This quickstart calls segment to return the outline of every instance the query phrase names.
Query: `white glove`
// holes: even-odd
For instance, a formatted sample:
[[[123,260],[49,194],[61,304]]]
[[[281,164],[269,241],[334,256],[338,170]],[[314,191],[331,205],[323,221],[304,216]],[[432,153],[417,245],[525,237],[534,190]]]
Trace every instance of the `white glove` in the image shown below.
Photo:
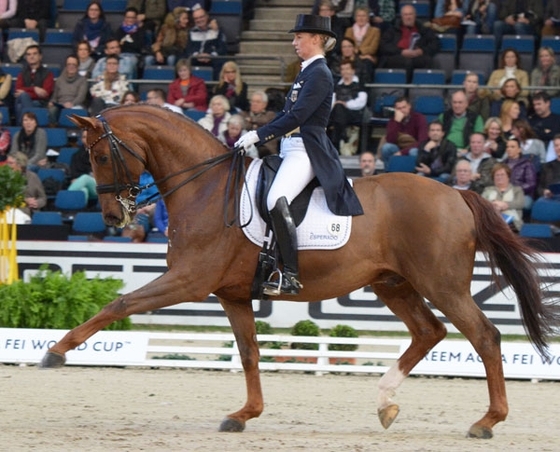
[[[234,148],[239,148],[243,150],[244,152],[249,150],[250,147],[256,143],[260,141],[260,140],[256,131],[250,131],[245,134],[234,144]]]

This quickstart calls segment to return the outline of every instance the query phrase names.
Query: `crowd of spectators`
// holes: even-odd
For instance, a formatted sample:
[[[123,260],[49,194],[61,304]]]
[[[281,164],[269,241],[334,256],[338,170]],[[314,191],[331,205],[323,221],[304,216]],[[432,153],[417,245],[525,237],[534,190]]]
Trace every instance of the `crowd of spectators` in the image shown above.
[[[44,128],[39,126],[29,107],[48,108],[49,128],[58,126],[60,111],[66,108],[86,109],[91,116],[110,106],[144,101],[169,108],[181,114],[200,113],[199,123],[230,148],[243,133],[267,123],[276,113],[268,108],[268,90],[248,86],[234,57],[228,60],[228,48],[224,31],[210,12],[211,1],[128,1],[120,26],[112,28],[103,11],[103,1],[91,0],[73,32],[73,50],[57,78],[44,64],[41,47],[50,13],[42,0],[0,1],[0,27],[5,31],[14,26],[39,30],[40,43],[26,47],[22,57],[23,69],[14,80],[0,68],[0,106],[8,106],[10,118],[4,122],[22,128],[12,137],[5,128],[0,131],[0,165],[9,155],[28,158],[21,167],[24,172],[49,166]],[[509,47],[498,53],[494,71],[482,83],[476,73],[466,74],[462,89],[449,92],[446,110],[436,117],[428,118],[414,110],[414,102],[405,95],[398,97],[384,137],[377,150],[361,149],[367,175],[386,167],[393,156],[406,155],[416,156],[415,172],[461,189],[468,188],[483,194],[491,187],[503,186],[504,176],[508,184],[522,187],[525,214],[537,196],[548,196],[547,187],[541,185],[543,173],[548,184],[560,182],[560,172],[549,169],[557,166],[556,138],[560,131],[560,117],[550,111],[551,98],[560,95],[560,70],[553,49],[537,46],[535,68],[524,67],[517,51]],[[442,0],[432,1],[431,16],[419,18],[413,3],[401,5],[395,0],[346,1],[316,0],[311,11],[331,18],[332,29],[338,36],[336,48],[326,56],[336,82],[328,133],[337,150],[348,140],[349,126],[362,125],[376,99],[371,87],[377,68],[405,69],[409,83],[415,70],[436,68],[434,57],[440,50],[439,33],[455,33],[459,40],[466,34],[495,34],[500,51],[502,35],[511,34],[531,34],[539,42],[541,36],[560,35],[560,6],[555,1],[527,0]],[[154,65],[174,67],[175,77],[140,96],[138,79],[142,79],[145,67]],[[77,174],[68,167],[68,185],[87,193],[87,199],[95,198],[90,173]],[[278,141],[257,146],[250,154],[259,157],[278,152]],[[213,81],[209,84],[192,72],[194,66],[211,68]],[[518,228],[524,212],[513,216],[512,224]],[[497,201],[496,208],[502,213],[504,205]],[[376,155],[382,163],[375,166]],[[243,17],[250,17],[251,12],[245,11]]]

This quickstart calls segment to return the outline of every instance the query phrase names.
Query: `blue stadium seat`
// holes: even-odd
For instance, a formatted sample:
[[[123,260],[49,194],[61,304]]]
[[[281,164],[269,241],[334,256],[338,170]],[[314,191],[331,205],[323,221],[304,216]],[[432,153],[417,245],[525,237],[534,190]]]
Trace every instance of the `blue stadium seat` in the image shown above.
[[[66,179],[66,174],[63,169],[55,168],[40,168],[37,173],[38,177],[42,182],[47,179],[50,178],[54,179],[62,183],[64,183]]]
[[[66,165],[70,166],[72,159],[74,155],[79,149],[80,148],[68,147],[64,147],[59,150],[59,154],[57,158],[57,162],[60,163],[66,164]]]
[[[59,190],[56,195],[54,205],[57,210],[66,211],[71,211],[75,212],[84,209],[87,205],[86,197],[84,192],[80,190],[73,191],[67,190]]]
[[[439,96],[443,97],[444,93],[443,85],[445,85],[446,79],[446,75],[443,70],[433,69],[415,69],[412,78],[411,83],[415,85],[441,85],[441,88],[434,87],[430,88],[417,87],[409,89],[409,97],[412,101],[421,96]]]
[[[186,116],[190,118],[194,121],[198,121],[200,119],[205,116],[206,113],[204,111],[192,110],[188,110],[184,109],[183,111],[185,115]]]
[[[146,80],[163,80],[169,82],[173,81],[175,77],[175,71],[174,67],[170,66],[151,65],[144,68],[144,73],[143,78]]]
[[[12,39],[27,38],[31,38],[38,42],[39,42],[39,34],[38,30],[34,29],[16,28],[8,28],[8,41]]]
[[[52,211],[38,211],[33,214],[31,220],[31,224],[36,225],[63,225],[62,216],[60,212]]]
[[[451,77],[450,84],[453,85],[462,85],[466,75],[474,71],[466,70],[454,70]],[[479,72],[477,72],[480,85],[484,85],[486,83],[486,79],[483,73]]]
[[[191,69],[192,74],[204,80],[205,81],[212,81],[213,79],[213,71],[212,67],[197,66],[193,66]]]
[[[120,236],[104,236],[102,241],[111,242],[131,243],[132,243],[132,237]]]
[[[64,0],[63,3],[62,9],[69,10],[74,10],[85,11],[90,2],[90,0]]]
[[[56,63],[44,63],[44,66],[52,72],[55,78],[59,77],[62,69],[61,70],[61,65]]]
[[[560,201],[546,199],[541,198],[533,203],[531,210],[531,220],[538,222],[551,223],[560,222]]]
[[[22,71],[23,67],[23,65],[19,63],[2,63],[0,66],[5,73],[9,74],[14,78]]]
[[[104,222],[102,213],[98,212],[78,212],[75,216],[73,221],[72,228],[72,233],[104,233],[106,230],[106,226]]]
[[[388,85],[407,84],[407,79],[406,70],[402,69],[379,68],[375,70],[373,84],[377,85],[382,84]],[[373,87],[370,94],[377,100],[380,96],[389,95],[396,97],[394,98],[404,95],[405,90],[404,88],[386,87]]]
[[[414,172],[416,164],[416,157],[408,155],[394,155],[390,157],[386,170],[386,172],[407,172],[411,173]]]
[[[415,99],[414,106],[414,110],[426,116],[428,123],[437,118],[445,109],[445,105],[443,96],[420,96]]]
[[[68,142],[68,138],[66,128],[46,128],[45,130],[47,134],[47,146],[50,147],[59,148],[67,146]]]
[[[493,35],[466,35],[463,39],[463,43],[459,55],[459,69],[470,70],[476,72],[482,72],[487,80],[495,66],[495,60],[496,40]]]
[[[551,109],[552,113],[559,114],[560,114],[560,98],[558,97],[553,97],[555,98],[551,98]]]
[[[446,80],[451,79],[452,71],[456,68],[457,62],[457,55],[458,51],[457,36],[454,34],[439,34],[438,36],[440,43],[440,50],[434,56],[434,65],[435,67],[444,71],[446,76]]]
[[[103,6],[103,10],[106,12],[112,12],[123,13],[126,8],[127,2],[127,0],[103,0],[102,4]]]
[[[68,29],[61,29],[55,28],[53,29],[47,29],[45,36],[45,40],[43,44],[63,44],[65,45],[72,44],[73,31]]]
[[[213,0],[211,6],[210,12],[212,15],[221,14],[242,14],[242,2],[239,0]]]
[[[550,224],[547,224],[527,223],[523,224],[519,233],[520,237],[539,238],[550,238],[553,236]]]

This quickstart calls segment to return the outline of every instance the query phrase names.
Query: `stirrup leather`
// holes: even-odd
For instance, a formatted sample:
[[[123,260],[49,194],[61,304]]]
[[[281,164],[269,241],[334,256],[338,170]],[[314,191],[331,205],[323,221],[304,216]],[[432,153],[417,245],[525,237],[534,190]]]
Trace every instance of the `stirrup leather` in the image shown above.
[[[270,296],[278,296],[282,294],[296,295],[303,286],[297,279],[297,275],[287,272],[284,275],[280,270],[276,269],[269,277],[268,281],[264,282],[262,286],[263,288],[263,294]],[[273,280],[273,279],[277,274],[277,279]]]

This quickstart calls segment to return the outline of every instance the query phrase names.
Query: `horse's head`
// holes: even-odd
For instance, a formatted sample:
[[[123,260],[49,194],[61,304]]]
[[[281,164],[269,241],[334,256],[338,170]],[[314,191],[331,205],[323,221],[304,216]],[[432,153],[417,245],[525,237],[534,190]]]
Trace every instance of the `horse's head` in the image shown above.
[[[139,179],[146,166],[146,154],[138,145],[138,137],[129,137],[125,127],[119,128],[113,124],[109,124],[102,116],[93,118],[71,115],[69,119],[82,129],[87,130],[87,139],[84,145],[89,152],[92,169],[97,185],[99,200],[103,213],[104,220],[107,224],[122,227],[131,222],[136,210],[136,197],[139,191]]]

